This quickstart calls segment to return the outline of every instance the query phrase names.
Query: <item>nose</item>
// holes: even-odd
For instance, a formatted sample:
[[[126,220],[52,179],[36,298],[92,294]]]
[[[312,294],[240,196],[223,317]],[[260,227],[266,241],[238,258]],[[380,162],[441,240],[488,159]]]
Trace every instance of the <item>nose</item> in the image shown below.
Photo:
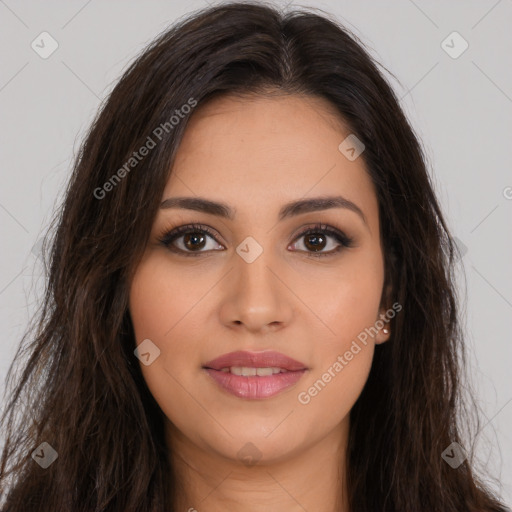
[[[288,287],[283,265],[278,264],[275,258],[271,258],[270,251],[263,251],[255,260],[249,263],[236,253],[233,257],[233,266],[227,278],[220,309],[221,320],[223,324],[231,328],[244,329],[253,333],[258,333],[272,332],[281,329],[290,323],[294,310],[294,296]]]

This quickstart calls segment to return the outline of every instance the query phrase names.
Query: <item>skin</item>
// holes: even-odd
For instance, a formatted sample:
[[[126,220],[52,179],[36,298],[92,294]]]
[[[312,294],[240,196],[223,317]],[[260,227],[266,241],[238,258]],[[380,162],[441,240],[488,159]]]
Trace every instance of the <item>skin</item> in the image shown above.
[[[344,461],[349,427],[349,413],[367,381],[376,343],[384,343],[390,335],[380,330],[355,356],[308,404],[299,403],[298,394],[308,390],[349,348],[363,330],[375,324],[390,306],[383,306],[384,261],[381,245],[377,197],[362,157],[350,162],[337,147],[349,132],[325,99],[291,95],[274,97],[218,98],[196,109],[188,125],[161,200],[177,196],[198,196],[225,203],[237,210],[234,220],[185,209],[159,209],[147,248],[131,283],[129,307],[138,344],[149,337],[161,353],[150,365],[140,365],[148,386],[167,419],[167,440],[173,465],[184,489],[176,505],[178,510],[265,512],[269,510],[331,512],[336,509],[347,511]],[[309,369],[298,383],[275,397],[250,401],[227,393],[201,368],[209,360],[234,350],[279,351],[305,364]],[[158,240],[170,229],[189,223],[201,223],[213,228],[217,241],[206,235],[207,245],[199,249],[203,255],[188,257],[172,252]],[[325,223],[354,238],[354,246],[325,257],[308,257],[313,251],[305,245],[307,237],[295,235],[317,223]],[[277,213],[283,204],[300,199],[341,194],[361,208],[368,223],[350,209],[336,208],[306,213],[278,222]],[[250,235],[264,250],[256,260],[248,264],[235,250]],[[257,464],[244,464],[239,453],[249,442],[257,448]],[[328,234],[322,252],[336,248],[340,244]],[[192,253],[182,235],[173,245]]]

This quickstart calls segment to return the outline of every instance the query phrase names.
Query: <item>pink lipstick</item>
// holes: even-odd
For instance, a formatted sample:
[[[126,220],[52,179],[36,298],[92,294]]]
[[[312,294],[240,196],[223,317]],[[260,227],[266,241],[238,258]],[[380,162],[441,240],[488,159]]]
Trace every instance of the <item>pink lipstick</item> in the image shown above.
[[[304,364],[277,352],[272,351],[260,352],[237,351],[226,354],[204,364],[203,367],[221,388],[238,397],[249,399],[262,399],[274,396],[295,384],[308,369]]]

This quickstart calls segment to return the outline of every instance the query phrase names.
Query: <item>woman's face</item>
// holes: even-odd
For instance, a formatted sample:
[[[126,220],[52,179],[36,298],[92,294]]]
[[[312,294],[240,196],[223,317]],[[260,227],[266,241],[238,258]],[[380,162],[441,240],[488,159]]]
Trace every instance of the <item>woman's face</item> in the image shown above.
[[[351,139],[338,148],[348,135],[325,101],[313,97],[283,96],[275,98],[236,99],[228,96],[199,107],[190,120],[162,199],[168,203],[156,215],[148,247],[131,284],[129,306],[138,345],[145,340],[141,368],[149,389],[168,420],[170,439],[186,447],[233,460],[276,461],[301,453],[323,439],[348,431],[349,412],[360,394],[370,370],[375,344],[385,341],[389,335],[369,328],[382,326],[380,305],[384,278],[377,199],[362,158],[349,149]],[[183,208],[167,201],[178,197],[222,203],[232,216],[218,215],[222,208]],[[347,203],[313,209],[308,200],[342,196]],[[198,223],[211,231],[211,235],[193,227],[161,242],[172,228]],[[292,367],[284,358],[257,359],[273,350],[301,364]],[[241,350],[246,358],[211,362],[220,356]],[[306,206],[294,208],[284,206],[302,201]],[[311,234],[301,234],[312,227]]]

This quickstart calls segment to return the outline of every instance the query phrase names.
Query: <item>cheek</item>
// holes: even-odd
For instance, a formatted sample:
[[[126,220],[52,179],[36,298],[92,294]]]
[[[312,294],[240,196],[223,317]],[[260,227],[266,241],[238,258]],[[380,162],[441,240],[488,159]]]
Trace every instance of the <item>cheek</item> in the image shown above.
[[[140,264],[131,283],[129,301],[130,312],[137,346],[148,338],[159,349],[159,355],[148,365],[139,362],[143,377],[151,393],[166,416],[178,425],[181,425],[182,411],[190,409],[190,398],[182,383],[190,379],[191,367],[197,365],[199,372],[199,351],[194,339],[201,339],[190,330],[195,325],[188,321],[188,315],[197,314],[197,308],[200,297],[206,293],[207,285],[202,286],[198,282],[193,293],[183,293],[190,281],[182,274],[177,273],[157,257],[153,256]]]
[[[166,370],[174,377],[178,378],[190,371],[194,367],[200,368],[201,358],[201,340],[205,339],[204,322],[198,321],[207,317],[208,313],[205,309],[207,303],[204,299],[215,284],[219,277],[204,275],[198,276],[198,272],[192,267],[186,270],[176,268],[171,265],[166,257],[155,252],[150,254],[138,267],[130,286],[129,308],[137,345],[149,338],[160,350],[160,354],[153,364],[146,366],[141,363],[141,368],[145,377],[154,378],[157,371],[165,376]]]
[[[187,357],[187,352],[191,352],[193,348],[190,343],[184,343],[184,333],[180,330],[186,322],[186,315],[197,301],[194,297],[182,293],[182,284],[174,272],[171,277],[169,270],[158,258],[152,257],[140,264],[131,284],[129,302],[130,312],[137,346],[148,339],[156,346],[155,351],[158,355],[151,364],[146,365],[141,361],[140,365],[144,377],[150,387],[168,386],[169,374],[175,376],[182,367],[180,360]],[[176,338],[183,342],[178,347],[173,347],[173,342]]]
[[[330,285],[328,294],[325,293],[325,287],[318,287],[315,293],[309,295],[311,308],[316,311],[328,330],[321,330],[326,333],[318,338],[315,344],[312,371],[297,393],[298,402],[302,405],[308,415],[320,416],[333,426],[348,413],[359,396],[367,380],[374,354],[373,329],[378,316],[383,282],[383,269],[377,253],[351,260],[336,277],[334,286]]]
[[[153,255],[139,265],[130,287],[130,312],[135,333],[137,344],[146,338],[154,339],[155,343],[168,345],[187,321],[187,315],[194,314],[201,298],[211,286],[207,280],[196,280],[191,284],[190,276],[183,272],[179,272],[169,266],[164,257]]]
[[[310,286],[302,292],[308,297],[308,305],[321,321],[326,328],[321,331],[326,333],[323,337],[323,343],[316,347],[319,352],[323,352],[323,356],[332,355],[333,351],[346,351],[350,345],[351,341],[368,328],[374,325],[378,317],[383,285],[383,267],[377,251],[373,253],[358,254],[346,259],[344,263],[335,274],[328,274],[317,280],[317,287]]]
[[[367,380],[372,362],[374,350],[373,344],[350,344],[341,346],[339,351],[328,356],[321,368],[315,368],[308,380],[297,392],[298,412],[297,418],[301,417],[304,424],[311,424],[309,435],[314,436],[314,431],[320,423],[324,432],[337,427],[349,414],[360,395]]]
[[[374,351],[373,337],[376,333],[372,329],[377,319],[381,293],[381,282],[378,274],[372,275],[366,274],[364,278],[358,279],[357,275],[349,276],[337,282],[335,291],[331,292],[328,303],[319,300],[316,304],[319,311],[323,310],[323,320],[329,328],[330,334],[318,337],[314,347],[313,365],[310,374],[297,392],[297,399],[306,416],[321,418],[325,423],[325,427],[333,427],[347,415],[359,396],[367,380],[372,363]]]

